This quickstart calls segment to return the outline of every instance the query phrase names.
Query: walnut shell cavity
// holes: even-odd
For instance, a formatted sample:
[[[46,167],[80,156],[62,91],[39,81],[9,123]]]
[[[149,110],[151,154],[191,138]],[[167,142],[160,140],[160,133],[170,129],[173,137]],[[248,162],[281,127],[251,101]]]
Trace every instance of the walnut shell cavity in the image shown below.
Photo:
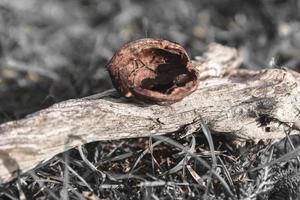
[[[149,101],[161,104],[171,104],[181,100],[196,90],[199,82],[199,74],[195,67],[190,60],[188,55],[184,48],[177,44],[166,40],[146,38],[134,41],[127,44],[117,51],[108,65],[108,70],[114,86],[123,96],[130,98],[136,98],[145,102]]]

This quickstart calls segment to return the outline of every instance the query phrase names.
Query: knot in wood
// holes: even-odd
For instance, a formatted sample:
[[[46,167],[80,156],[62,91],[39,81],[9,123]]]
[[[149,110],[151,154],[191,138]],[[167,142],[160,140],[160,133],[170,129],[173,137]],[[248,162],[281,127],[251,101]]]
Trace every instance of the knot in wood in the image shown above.
[[[196,90],[199,82],[199,73],[193,64],[184,48],[177,44],[166,40],[146,38],[147,39],[141,39],[128,43],[118,50],[111,60],[108,66],[108,70],[114,86],[123,96],[130,98],[136,98],[145,101],[149,101],[162,104],[171,104],[181,100]]]

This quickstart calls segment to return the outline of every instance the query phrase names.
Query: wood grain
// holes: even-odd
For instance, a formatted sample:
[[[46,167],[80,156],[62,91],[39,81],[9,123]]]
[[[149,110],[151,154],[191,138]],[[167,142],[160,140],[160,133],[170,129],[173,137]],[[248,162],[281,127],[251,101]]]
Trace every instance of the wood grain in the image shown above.
[[[201,74],[202,79],[197,90],[179,102],[168,106],[152,105],[126,99],[120,96],[113,90],[85,98],[70,100],[56,104],[51,107],[32,114],[23,119],[5,123],[0,126],[0,176],[7,180],[18,167],[23,172],[32,168],[38,163],[49,159],[57,154],[84,143],[100,140],[110,140],[122,138],[141,137],[153,134],[163,134],[178,131],[193,124],[196,118],[201,114],[211,131],[220,134],[224,134],[241,140],[250,139],[255,140],[281,138],[285,136],[289,129],[291,134],[299,134],[300,122],[299,116],[300,104],[300,74],[287,69],[270,69],[259,71],[253,71],[238,68],[241,60],[237,50],[212,43],[204,55],[195,61]]]

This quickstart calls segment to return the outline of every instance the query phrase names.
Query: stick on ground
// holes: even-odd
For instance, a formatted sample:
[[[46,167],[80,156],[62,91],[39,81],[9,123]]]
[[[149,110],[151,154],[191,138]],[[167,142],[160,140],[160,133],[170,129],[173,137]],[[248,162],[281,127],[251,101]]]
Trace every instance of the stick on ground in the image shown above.
[[[195,61],[202,77],[198,89],[193,93],[179,102],[168,106],[151,105],[129,100],[121,97],[113,89],[100,94],[80,99],[70,100],[56,104],[51,107],[32,114],[23,119],[5,123],[0,126],[0,176],[6,180],[11,177],[11,173],[18,168],[23,172],[33,168],[37,163],[47,160],[56,155],[78,145],[93,141],[146,136],[152,134],[163,134],[179,131],[193,124],[197,118],[201,114],[211,131],[216,133],[223,134],[239,139],[271,139],[284,137],[289,129],[291,134],[299,134],[300,122],[300,74],[287,69],[270,69],[259,71],[253,71],[238,68],[241,62],[238,52],[234,49],[212,43],[204,55]]]

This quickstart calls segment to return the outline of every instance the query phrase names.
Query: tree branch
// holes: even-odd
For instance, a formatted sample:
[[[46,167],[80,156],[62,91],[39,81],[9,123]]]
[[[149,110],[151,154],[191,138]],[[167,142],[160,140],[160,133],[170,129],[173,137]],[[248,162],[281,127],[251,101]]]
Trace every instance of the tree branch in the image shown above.
[[[0,126],[0,176],[6,179],[18,168],[23,171],[30,169],[36,164],[68,149],[84,143],[100,140],[109,140],[123,138],[147,136],[153,134],[163,134],[178,131],[194,123],[197,118],[201,113],[211,131],[241,139],[268,139],[281,138],[286,135],[286,130],[292,129],[290,134],[298,134],[300,126],[299,112],[300,108],[300,75],[293,71],[285,69],[271,69],[259,71],[252,71],[238,68],[241,62],[238,52],[234,49],[212,43],[204,55],[195,61],[201,74],[202,79],[197,90],[181,101],[169,106],[152,105],[126,99],[121,97],[113,90],[107,91],[101,94],[79,99],[70,100],[56,104],[51,107],[32,114],[23,119],[5,123]]]

